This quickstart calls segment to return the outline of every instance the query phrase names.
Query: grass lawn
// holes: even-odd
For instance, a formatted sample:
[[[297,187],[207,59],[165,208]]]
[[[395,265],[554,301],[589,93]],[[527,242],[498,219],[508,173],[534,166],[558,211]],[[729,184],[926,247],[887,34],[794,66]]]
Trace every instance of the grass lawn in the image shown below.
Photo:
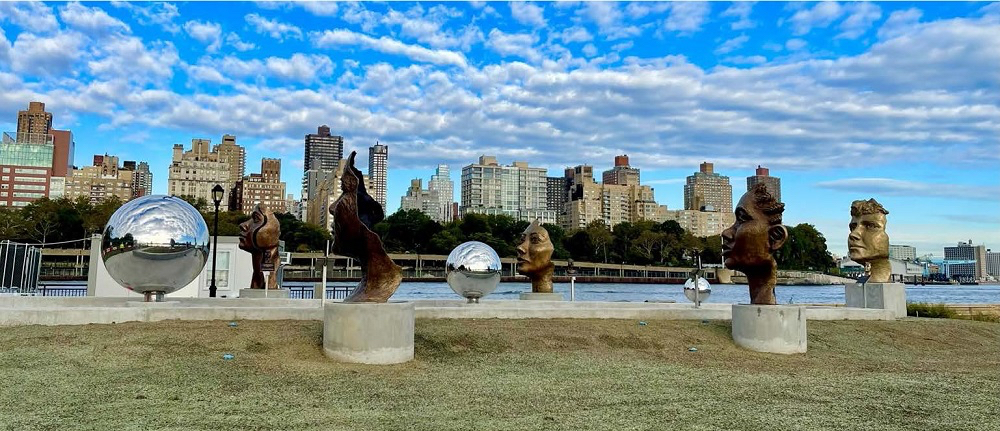
[[[322,353],[322,322],[242,321],[233,329],[225,321],[133,323],[109,325],[0,328],[0,430],[65,429],[123,430],[127,429],[226,430],[265,429],[535,430],[561,429],[890,430],[956,429],[1000,431],[1000,324],[946,319],[910,319],[892,322],[809,322],[809,353],[793,356],[762,354],[740,349],[732,344],[728,321],[649,321],[644,327],[632,320],[417,320],[415,361],[397,366],[348,365],[331,362]],[[224,352],[236,355],[234,360],[222,360]]]

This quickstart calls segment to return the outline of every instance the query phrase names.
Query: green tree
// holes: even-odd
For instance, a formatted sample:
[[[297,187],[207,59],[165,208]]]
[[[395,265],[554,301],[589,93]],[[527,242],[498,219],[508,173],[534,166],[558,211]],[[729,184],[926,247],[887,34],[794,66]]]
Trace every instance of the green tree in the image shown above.
[[[13,241],[22,240],[27,236],[24,231],[25,221],[20,210],[11,208],[0,207],[0,240],[9,240]]]
[[[580,261],[593,261],[595,253],[593,242],[587,230],[576,230],[564,241],[565,247],[571,258]]]
[[[419,210],[413,209],[409,210],[400,210],[374,226],[374,231],[379,234],[387,250],[395,252],[429,253],[432,249],[431,240],[434,235],[442,229],[441,225]]]
[[[613,239],[612,234],[602,220],[595,220],[587,226],[586,230],[589,235],[595,251],[602,257],[604,263],[608,263],[608,255],[609,247]]]
[[[827,271],[836,265],[828,251],[825,238],[813,225],[804,223],[788,228],[788,239],[782,248],[774,254],[780,268],[791,269]]]
[[[566,232],[560,226],[548,223],[542,225],[549,234],[550,240],[554,246],[553,257],[555,259],[566,259],[571,257],[564,244],[565,239],[566,241]]]
[[[651,230],[643,230],[634,241],[634,248],[643,259],[643,263],[649,263],[657,260],[658,247],[662,245],[667,234]]]
[[[214,209],[214,205],[210,209],[208,202],[205,198],[201,197],[195,197],[192,195],[180,195],[179,198],[187,202],[193,206],[198,211],[203,213],[208,212],[212,212]]]

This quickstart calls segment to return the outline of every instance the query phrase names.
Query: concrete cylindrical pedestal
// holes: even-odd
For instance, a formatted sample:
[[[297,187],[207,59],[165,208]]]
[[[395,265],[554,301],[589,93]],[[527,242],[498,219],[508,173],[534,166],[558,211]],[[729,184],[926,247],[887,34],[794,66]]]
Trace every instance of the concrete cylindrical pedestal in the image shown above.
[[[410,302],[362,303],[327,302],[324,308],[323,346],[325,354],[331,359],[342,362],[373,364],[393,364],[407,362],[414,358],[414,304]]]
[[[732,309],[732,335],[735,343],[741,347],[760,352],[788,354],[803,353],[807,352],[807,333],[805,311],[805,307],[796,305],[761,305],[733,304]]]
[[[854,283],[845,285],[845,301],[847,307],[868,308],[873,308],[891,310],[897,318],[907,317],[905,286],[901,283]]]
[[[245,288],[239,290],[239,298],[249,298],[256,299],[258,298],[289,299],[289,289],[257,289]]]
[[[520,300],[527,300],[550,301],[563,301],[565,296],[561,293],[544,293],[526,292],[520,294]]]

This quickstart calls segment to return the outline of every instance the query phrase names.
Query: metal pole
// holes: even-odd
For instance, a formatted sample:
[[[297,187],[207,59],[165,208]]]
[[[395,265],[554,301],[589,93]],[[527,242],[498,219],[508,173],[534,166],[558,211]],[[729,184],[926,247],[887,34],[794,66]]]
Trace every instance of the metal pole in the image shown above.
[[[695,277],[694,283],[695,293],[695,302],[696,308],[700,308],[699,281],[701,271],[702,267],[700,252],[697,256],[697,271]]]
[[[327,278],[327,268],[329,263],[328,260],[330,245],[330,240],[326,240],[326,246],[324,252],[324,263],[322,273],[322,277],[321,284],[322,282],[321,297],[321,305],[325,305],[326,294]]]
[[[571,276],[571,292],[570,290],[571,296],[571,301],[575,301],[575,276]]]
[[[211,283],[209,289],[209,298],[215,298],[217,293],[216,278],[218,234],[218,223],[220,202],[215,200],[214,234],[212,252],[213,252],[212,263],[212,270]]]

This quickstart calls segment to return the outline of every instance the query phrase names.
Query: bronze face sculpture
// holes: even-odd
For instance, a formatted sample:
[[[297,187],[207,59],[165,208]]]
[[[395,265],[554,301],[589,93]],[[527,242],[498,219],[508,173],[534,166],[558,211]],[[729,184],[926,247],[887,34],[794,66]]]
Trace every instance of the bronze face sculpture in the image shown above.
[[[870,277],[867,282],[882,283],[890,282],[891,270],[888,258],[889,238],[885,231],[887,210],[873,198],[866,201],[860,200],[852,202],[851,213],[852,218],[849,227],[851,232],[848,238],[849,257],[856,262],[864,265]]]
[[[516,249],[517,253],[518,273],[528,276],[531,280],[533,293],[552,293],[553,289],[552,282],[552,276],[554,269],[554,265],[551,260],[554,248],[547,231],[537,219],[526,228],[522,235],[521,242]]]
[[[777,265],[772,254],[780,249],[788,238],[787,229],[782,224],[783,203],[777,202],[762,183],[755,185],[742,196],[735,211],[736,219],[733,225],[722,232],[722,255],[725,267],[743,272],[747,276],[752,304],[776,305],[774,293]]]
[[[399,286],[402,279],[400,266],[396,265],[388,256],[378,235],[372,231],[372,226],[384,218],[383,208],[366,192],[363,182],[363,175],[354,165],[356,153],[352,151],[347,161],[347,166],[341,178],[341,195],[328,209],[334,219],[333,228],[333,251],[339,254],[359,259],[362,275],[358,287],[343,301],[348,302],[386,302]]]
[[[240,224],[239,248],[251,253],[253,272],[250,289],[265,289],[264,282],[263,270],[266,265],[270,271],[275,271],[279,265],[280,257],[278,253],[280,230],[280,224],[272,211],[265,206],[258,204],[252,213],[250,219]],[[268,279],[266,289],[278,289],[277,278],[274,274]]]

